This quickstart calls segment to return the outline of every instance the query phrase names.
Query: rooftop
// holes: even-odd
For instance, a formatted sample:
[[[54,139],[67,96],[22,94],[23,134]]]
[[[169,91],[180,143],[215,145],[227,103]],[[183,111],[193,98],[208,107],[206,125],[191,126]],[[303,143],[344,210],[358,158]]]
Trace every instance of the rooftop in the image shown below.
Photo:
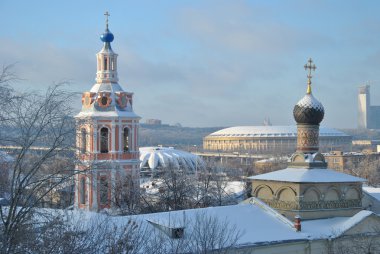
[[[342,182],[365,182],[366,180],[362,178],[356,177],[350,175],[327,169],[319,168],[308,169],[304,168],[287,168],[285,169],[276,171],[264,174],[248,177],[248,179],[260,180],[264,180],[284,182],[307,183],[307,182],[314,183],[318,182],[319,183]]]
[[[378,216],[369,211],[362,211],[351,217],[339,217],[306,221],[302,221],[302,229],[299,233],[294,228],[293,223],[276,211],[257,199],[251,198],[243,204],[227,206],[194,209],[129,216],[110,216],[93,212],[75,211],[68,211],[67,215],[74,224],[77,219],[87,223],[100,221],[103,219],[110,223],[121,226],[126,225],[132,220],[149,229],[149,236],[153,237],[155,233],[159,233],[161,231],[148,222],[151,222],[169,228],[184,228],[184,236],[186,239],[186,234],[190,234],[193,227],[197,220],[201,220],[204,218],[216,218],[222,226],[229,226],[234,227],[242,234],[237,243],[238,246],[243,246],[264,245],[295,241],[303,241],[313,239],[321,239],[338,237],[350,229],[370,216]]]
[[[208,135],[208,137],[297,137],[297,126],[238,126],[236,127],[232,127],[223,129],[215,132]],[[320,137],[337,136],[346,137],[350,137],[350,136],[341,131],[331,128],[324,127],[320,127]]]
[[[377,200],[380,201],[380,188],[376,187],[363,186],[363,190],[369,194],[371,196]]]

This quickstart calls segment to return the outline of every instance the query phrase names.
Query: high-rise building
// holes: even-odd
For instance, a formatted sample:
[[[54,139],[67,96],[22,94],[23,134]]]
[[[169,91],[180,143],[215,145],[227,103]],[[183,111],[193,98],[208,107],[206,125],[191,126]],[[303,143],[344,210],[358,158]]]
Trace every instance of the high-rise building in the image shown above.
[[[358,100],[358,127],[364,129],[380,129],[380,106],[371,106],[370,99],[370,85],[367,85],[359,87]]]
[[[108,28],[108,13],[106,13],[106,29],[100,38],[103,43],[103,47],[97,55],[97,65],[96,82],[89,92],[84,92],[82,96],[82,108],[79,114],[75,116],[77,137],[77,154],[79,159],[75,169],[80,173],[76,175],[75,196],[75,207],[88,210],[97,211],[106,208],[122,207],[126,198],[134,197],[130,194],[138,190],[139,182],[139,158],[138,133],[140,117],[133,112],[133,93],[127,92],[118,84],[117,61],[117,54],[111,49],[111,43],[115,38]]]

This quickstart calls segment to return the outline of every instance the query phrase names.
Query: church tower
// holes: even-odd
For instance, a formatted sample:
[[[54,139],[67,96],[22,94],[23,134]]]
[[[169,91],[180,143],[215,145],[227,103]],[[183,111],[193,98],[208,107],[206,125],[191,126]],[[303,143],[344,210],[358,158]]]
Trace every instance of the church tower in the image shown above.
[[[311,80],[312,76],[311,74],[316,68],[310,58],[304,67],[308,72],[307,90],[305,96],[293,107],[293,114],[294,118],[297,123],[297,147],[296,151],[289,160],[288,168],[264,174],[248,177],[252,180],[252,196],[258,198],[290,219],[296,216],[306,219],[315,219],[346,216],[352,216],[356,213],[362,210],[362,186],[364,179],[327,169],[327,164],[323,155],[319,151],[319,126],[324,117],[325,111],[323,105],[312,95]]]
[[[117,61],[117,54],[111,49],[111,42],[115,39],[108,27],[108,12],[106,12],[106,27],[104,32],[100,37],[104,47],[96,54],[97,62],[96,82],[90,90],[82,94],[82,108],[80,113],[75,116],[76,124],[76,138],[77,156],[79,162],[76,166],[77,173],[75,184],[75,200],[74,204],[76,208],[97,211],[107,208],[117,209],[123,207],[125,203],[136,197],[139,187],[139,158],[138,133],[140,117],[133,112],[133,93],[124,91],[118,82]]]

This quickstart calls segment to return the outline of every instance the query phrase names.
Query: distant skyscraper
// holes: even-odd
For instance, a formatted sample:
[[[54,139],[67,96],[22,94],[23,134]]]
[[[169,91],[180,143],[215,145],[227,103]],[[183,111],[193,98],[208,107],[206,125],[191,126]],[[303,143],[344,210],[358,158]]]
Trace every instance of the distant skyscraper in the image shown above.
[[[364,86],[359,87],[358,100],[358,126],[359,128],[370,129],[380,129],[380,106],[371,106],[370,99],[370,86],[366,85]]]

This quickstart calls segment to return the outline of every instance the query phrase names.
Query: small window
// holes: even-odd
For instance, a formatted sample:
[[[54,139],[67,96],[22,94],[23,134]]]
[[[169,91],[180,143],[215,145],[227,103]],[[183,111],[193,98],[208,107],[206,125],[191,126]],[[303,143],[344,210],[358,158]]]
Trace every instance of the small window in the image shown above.
[[[129,130],[128,128],[124,128],[123,143],[123,148],[124,152],[128,152],[129,150]]]
[[[101,104],[104,106],[106,106],[108,102],[108,98],[106,96],[102,96],[101,100]]]
[[[85,129],[81,129],[81,144],[80,149],[81,147],[81,153],[86,153],[87,149],[86,144],[87,146],[87,134]]]
[[[100,152],[103,153],[108,153],[108,146],[109,140],[108,135],[109,137],[108,129],[104,127],[105,128],[101,128],[100,133]]]
[[[108,70],[107,62],[108,63],[106,56],[105,58],[104,56],[104,67],[103,65],[104,69],[104,70]]]
[[[80,180],[80,194],[79,192],[80,198],[80,204],[86,204],[86,197],[85,199],[86,193],[86,184],[85,179],[83,176]]]
[[[99,194],[100,200],[100,204],[103,205],[107,205],[108,203],[108,181],[106,176],[102,176],[100,179]]]

